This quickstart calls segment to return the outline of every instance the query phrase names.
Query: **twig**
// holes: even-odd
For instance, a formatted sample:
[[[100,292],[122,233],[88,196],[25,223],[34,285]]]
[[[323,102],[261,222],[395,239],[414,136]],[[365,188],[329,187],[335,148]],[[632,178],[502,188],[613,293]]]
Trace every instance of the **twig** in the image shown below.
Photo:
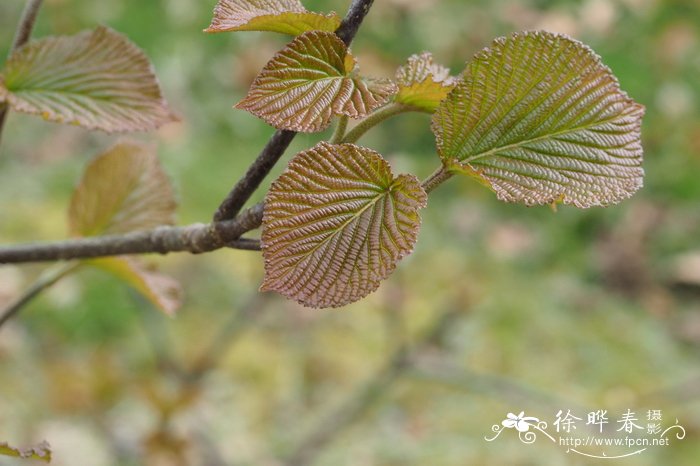
[[[247,238],[241,238],[236,240],[232,241],[227,244],[227,247],[235,249],[255,251],[261,251],[261,242],[259,239]]]
[[[414,111],[418,111],[416,108],[406,105],[396,103],[392,103],[371,114],[354,127],[343,137],[342,142],[347,143],[355,143],[369,130],[378,124],[387,119],[399,114]]]
[[[260,153],[254,162],[251,164],[246,173],[237,183],[218,208],[214,216],[214,221],[219,222],[230,219],[235,217],[272,169],[296,135],[294,131],[281,130],[277,130]]]
[[[42,6],[43,0],[28,0],[26,4],[17,28],[13,44],[10,50],[10,55],[20,47],[27,43],[30,38],[41,6]],[[5,103],[0,103],[0,142],[8,111],[7,104]]]
[[[445,181],[454,175],[448,171],[441,165],[437,170],[426,179],[422,182],[422,186],[427,193],[431,192],[441,184]]]
[[[23,295],[4,309],[0,315],[0,328],[8,321],[20,311],[23,307],[44,290],[54,284],[63,277],[75,270],[81,264],[77,263],[68,263],[57,267],[46,270],[32,285]]]
[[[343,115],[338,120],[337,125],[335,129],[333,134],[329,140],[329,144],[340,144],[342,141],[346,132],[349,120],[349,116]]]
[[[375,0],[353,0],[343,21],[335,33],[347,46],[350,46],[361,24],[368,13],[374,1]]]
[[[244,249],[255,249],[255,244],[248,240],[239,240],[241,235],[260,226],[262,219],[262,204],[257,204],[231,220],[210,224],[197,224],[181,227],[158,227],[154,229],[124,234],[82,238],[63,241],[28,244],[0,247],[0,264],[67,260],[119,255],[154,253],[166,254],[172,252],[204,253],[228,246],[242,245]]]
[[[436,318],[431,328],[423,334],[417,342],[411,346],[404,344],[400,345],[388,359],[384,366],[361,387],[335,409],[328,413],[283,461],[284,466],[298,466],[310,464],[323,448],[333,441],[338,433],[356,421],[372,406],[373,402],[387,391],[401,374],[412,366],[411,357],[426,346],[440,339],[445,332],[450,328],[454,320],[461,312],[456,310],[449,310]]]
[[[43,0],[28,0],[23,11],[15,36],[11,52],[16,50],[27,43],[31,36],[39,11],[43,3]]]
[[[244,175],[236,184],[223,201],[214,215],[214,221],[219,222],[234,218],[267,176],[286,150],[296,135],[296,132],[284,130],[277,130]],[[374,0],[353,0],[345,17],[336,31],[337,35],[345,44],[349,46]]]

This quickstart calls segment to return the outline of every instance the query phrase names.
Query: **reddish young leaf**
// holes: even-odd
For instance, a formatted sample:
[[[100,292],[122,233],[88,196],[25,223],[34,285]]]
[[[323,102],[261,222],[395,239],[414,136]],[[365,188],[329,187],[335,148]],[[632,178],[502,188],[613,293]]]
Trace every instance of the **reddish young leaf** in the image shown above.
[[[266,275],[261,290],[275,290],[304,305],[314,307],[337,307],[356,301],[374,291],[393,270],[400,259],[412,252],[420,225],[419,209],[426,206],[427,196],[417,179],[411,175],[393,176],[389,165],[377,152],[350,144],[334,145],[323,142],[313,148],[295,156],[284,173],[274,182],[265,200],[262,241]]]
[[[303,132],[318,132],[329,126],[333,116],[342,115],[358,118],[383,105],[397,90],[395,84],[388,80],[367,80],[352,74],[355,63],[343,42],[333,33],[316,31],[301,34],[267,64],[252,85],[248,95],[235,106],[250,112],[277,128]]]
[[[583,208],[613,204],[629,197],[642,186],[643,177],[640,129],[644,108],[621,91],[616,78],[593,51],[583,44],[564,35],[538,31],[519,33],[495,40],[491,46],[478,53],[468,65],[459,84],[440,105],[433,117],[433,127],[440,156],[448,170],[475,176],[493,189],[501,200],[529,205],[561,202]]]
[[[151,130],[176,119],[164,99],[149,60],[144,53],[124,36],[106,27],[99,27],[93,31],[85,31],[73,36],[51,37],[30,42],[13,53],[7,62],[0,78],[0,101],[5,99],[13,110],[24,113],[39,115],[49,121],[77,125],[89,129],[98,129],[110,132],[143,131]]]
[[[341,21],[340,17],[334,12],[327,15],[310,12],[305,9],[299,0],[219,0],[214,10],[214,16],[211,24],[204,32],[247,31],[271,31],[294,35],[313,30],[319,30],[332,32],[337,29]]]

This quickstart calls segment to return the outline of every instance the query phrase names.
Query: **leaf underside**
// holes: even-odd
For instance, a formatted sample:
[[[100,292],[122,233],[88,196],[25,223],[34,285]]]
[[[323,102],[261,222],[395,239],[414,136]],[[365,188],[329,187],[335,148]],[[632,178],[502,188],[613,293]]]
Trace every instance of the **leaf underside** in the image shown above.
[[[316,30],[332,32],[339,27],[341,19],[335,12],[325,15],[307,11],[299,0],[219,0],[214,10],[214,14],[211,24],[204,32],[249,31],[270,31],[293,35],[298,35],[307,31]]]
[[[73,195],[69,210],[69,229],[73,236],[89,236],[125,233],[174,224],[177,203],[170,181],[161,166],[154,150],[149,146],[132,142],[121,142],[91,161]],[[132,287],[167,315],[173,315],[181,303],[181,290],[177,281],[167,276],[145,268],[136,257],[111,257],[84,261],[84,263],[103,269]]]
[[[93,160],[88,166],[72,198],[69,213],[70,233],[75,236],[88,236],[123,233],[173,224],[177,204],[169,179],[162,169],[154,151],[146,145],[123,141]]]
[[[296,154],[288,168],[274,183],[266,197],[263,223],[262,244],[265,261],[265,278],[260,290],[274,290],[304,305],[314,307],[337,307],[359,300],[373,291],[394,269],[398,261],[412,251],[420,225],[419,209],[426,206],[427,196],[418,179],[411,175],[393,176],[389,165],[377,152],[350,144],[334,145],[322,142],[310,150]]]
[[[539,31],[518,33],[506,38],[496,39],[490,47],[478,53],[468,65],[459,84],[442,103],[433,117],[432,125],[443,164],[450,170],[475,175],[492,188],[501,200],[531,205],[561,202],[579,207],[602,206],[616,203],[629,197],[642,186],[643,177],[640,127],[644,109],[620,90],[617,80],[596,54],[583,44],[563,35]]]
[[[180,285],[176,280],[166,275],[145,268],[136,258],[124,257],[108,257],[110,258],[93,259],[86,262],[90,265],[103,269],[132,287],[166,315],[173,316],[181,304],[182,292]]]
[[[50,464],[52,454],[51,447],[45,440],[35,447],[23,449],[13,447],[5,442],[0,442],[0,455],[14,457],[24,459],[29,459],[40,460]]]
[[[406,64],[397,70],[396,79],[398,86],[398,92],[395,98],[395,102],[411,106],[429,112],[434,112],[442,100],[444,100],[456,84],[456,79],[449,74],[449,69],[443,66],[434,63],[432,54],[428,52],[410,56]]]
[[[149,131],[176,119],[164,99],[149,60],[144,53],[124,36],[106,27],[99,27],[93,31],[85,31],[72,36],[51,37],[30,42],[13,53],[6,63],[0,85],[0,100],[5,99],[13,110],[24,113],[39,115],[49,121],[77,125],[89,129],[98,129],[110,132]]]
[[[235,107],[251,112],[276,128],[304,132],[318,132],[328,127],[334,115],[343,115],[356,118],[364,116],[385,103],[396,91],[396,85],[388,80],[366,80],[351,74],[355,64],[344,43],[332,32],[312,31],[298,36],[284,49],[278,53],[267,64],[253,83],[247,96]]]

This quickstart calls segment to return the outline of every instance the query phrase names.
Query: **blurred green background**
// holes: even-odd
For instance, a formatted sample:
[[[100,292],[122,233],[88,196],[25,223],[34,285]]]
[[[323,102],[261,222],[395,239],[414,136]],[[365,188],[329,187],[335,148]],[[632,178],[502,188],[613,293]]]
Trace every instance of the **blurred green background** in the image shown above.
[[[589,44],[618,77],[624,90],[648,108],[643,127],[645,186],[633,199],[608,209],[530,208],[497,202],[494,194],[466,178],[452,180],[432,194],[415,253],[371,297],[343,309],[321,311],[301,308],[277,295],[258,295],[263,269],[259,253],[227,250],[196,257],[185,254],[147,258],[183,284],[186,300],[176,319],[165,318],[129,289],[98,270],[85,270],[58,283],[0,331],[0,440],[26,446],[46,438],[54,447],[56,465],[276,465],[293,456],[317,465],[514,465],[599,464],[540,437],[533,445],[523,445],[512,430],[490,443],[483,440],[508,412],[523,412],[551,423],[560,408],[584,418],[589,410],[608,409],[611,427],[629,407],[645,426],[647,410],[662,409],[664,426],[679,421],[687,437],[625,459],[604,462],[628,465],[697,464],[700,452],[700,20],[698,0],[442,0],[377,0],[352,47],[365,74],[389,78],[411,53],[428,50],[457,74],[471,55],[498,36],[526,28],[565,32]],[[126,34],[151,56],[166,96],[183,119],[152,134],[130,137],[157,142],[162,163],[173,180],[180,199],[179,223],[205,222],[273,131],[261,121],[232,107],[270,56],[288,40],[272,33],[204,34],[215,2],[187,0],[46,0],[34,35],[70,34],[102,23]],[[67,202],[86,162],[120,138],[10,114],[0,150],[0,243],[65,238]],[[396,171],[426,176],[438,165],[427,115],[405,114],[370,132],[361,143],[386,155]],[[0,266],[0,305],[20,295],[46,266]],[[5,56],[23,5],[20,0],[0,1],[0,56]],[[349,0],[308,1],[307,8],[344,13]],[[299,135],[283,161],[327,135]],[[424,334],[446,313],[450,319],[429,339]],[[0,459],[0,465],[26,464],[20,460]],[[608,456],[630,451],[607,449]]]

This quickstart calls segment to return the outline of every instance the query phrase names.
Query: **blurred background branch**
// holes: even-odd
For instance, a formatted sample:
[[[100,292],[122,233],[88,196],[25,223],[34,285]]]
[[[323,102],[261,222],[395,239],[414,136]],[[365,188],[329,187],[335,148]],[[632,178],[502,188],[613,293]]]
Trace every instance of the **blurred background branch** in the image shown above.
[[[51,286],[68,274],[74,271],[80,264],[75,262],[55,266],[46,270],[20,297],[10,304],[0,312],[0,328],[16,314],[33,299],[43,291]]]
[[[454,321],[463,311],[459,310],[449,310],[439,315],[430,323],[428,329],[411,344],[403,343],[398,346],[379,370],[365,383],[353,390],[351,394],[337,406],[322,414],[318,422],[287,457],[282,460],[285,465],[292,466],[300,466],[312,464],[315,458],[348,427],[355,422],[390,388],[397,378],[411,368],[413,359],[427,346],[433,344],[444,336],[445,332],[449,330]]]
[[[10,54],[28,42],[31,36],[38,14],[44,0],[27,0],[24,10],[18,24],[12,46],[10,50]],[[8,112],[7,104],[0,101],[0,144],[2,141],[2,135]]]

